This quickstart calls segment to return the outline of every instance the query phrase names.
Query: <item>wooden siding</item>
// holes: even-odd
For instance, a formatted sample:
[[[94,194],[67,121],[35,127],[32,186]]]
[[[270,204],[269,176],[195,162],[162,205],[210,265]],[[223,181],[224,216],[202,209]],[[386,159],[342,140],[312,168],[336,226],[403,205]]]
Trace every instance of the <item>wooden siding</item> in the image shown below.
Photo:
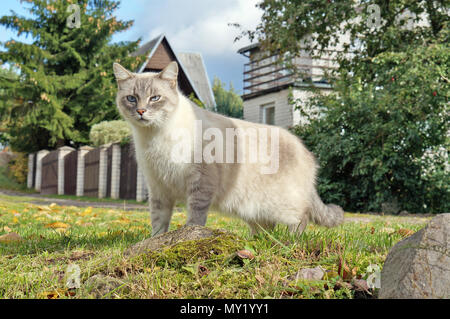
[[[68,154],[64,157],[64,194],[69,195],[76,195],[76,182],[78,157],[78,153],[77,151],[73,151]]]
[[[120,178],[120,182],[119,197],[123,199],[136,199],[137,173],[137,164],[135,159],[134,148],[130,143],[121,147],[121,157]]]
[[[98,197],[99,185],[99,175],[100,153],[100,148],[96,148],[85,155],[85,165],[84,188],[84,195],[91,197]]]

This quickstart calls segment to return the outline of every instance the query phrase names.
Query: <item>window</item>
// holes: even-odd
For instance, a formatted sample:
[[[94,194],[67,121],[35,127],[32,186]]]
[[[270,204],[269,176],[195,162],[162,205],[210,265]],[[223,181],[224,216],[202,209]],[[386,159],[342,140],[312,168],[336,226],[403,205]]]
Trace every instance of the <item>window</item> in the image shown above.
[[[265,124],[274,125],[275,123],[275,103],[273,102],[267,104],[261,105],[260,112],[260,122]]]

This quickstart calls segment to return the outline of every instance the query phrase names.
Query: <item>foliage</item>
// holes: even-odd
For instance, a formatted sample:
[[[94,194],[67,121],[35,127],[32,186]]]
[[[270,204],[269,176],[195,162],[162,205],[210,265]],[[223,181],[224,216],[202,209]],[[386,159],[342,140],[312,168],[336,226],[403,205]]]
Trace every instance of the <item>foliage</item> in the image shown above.
[[[89,131],[92,125],[104,120],[110,120],[118,118],[114,100],[116,91],[116,86],[111,65],[116,61],[131,69],[136,68],[141,58],[128,56],[137,48],[137,42],[117,43],[110,43],[113,34],[129,29],[133,21],[120,21],[112,14],[120,2],[111,0],[98,1],[90,0],[81,0],[76,2],[80,12],[80,26],[73,28],[67,23],[73,14],[69,7],[71,1],[58,0],[49,2],[44,0],[29,0],[27,6],[32,18],[20,16],[13,12],[8,16],[0,17],[0,25],[17,32],[17,36],[23,35],[30,36],[33,40],[31,45],[14,39],[3,44],[7,50],[0,52],[0,64],[12,65],[18,72],[17,79],[0,79],[0,83],[10,102],[1,109],[1,121],[7,128],[12,148],[21,151],[31,152],[46,148],[54,148],[73,143],[77,146],[88,141]]]
[[[241,98],[234,89],[230,82],[230,89],[227,91],[224,83],[219,80],[221,79],[215,78],[213,84],[213,88],[212,88],[216,103],[216,112],[228,116],[236,118],[243,118],[243,102]]]
[[[28,166],[28,158],[27,154],[23,153],[13,153],[13,157],[9,164],[8,163],[9,171],[8,173],[10,177],[11,177],[20,184],[25,184],[27,180]]]
[[[286,2],[265,0],[258,5],[265,10],[261,24],[254,31],[249,31],[245,34],[257,39],[267,51],[280,54],[288,58],[307,53],[314,57],[329,57],[327,49],[341,47],[341,51],[334,53],[338,68],[328,74],[328,80],[334,87],[334,93],[325,96],[316,91],[317,97],[305,104],[295,100],[297,107],[310,124],[293,129],[319,158],[321,169],[318,187],[324,200],[338,203],[349,210],[380,210],[382,203],[398,203],[401,209],[416,212],[445,212],[449,210],[449,170],[448,163],[450,111],[448,107],[450,58],[448,16],[449,1],[366,1],[357,5],[351,0]],[[345,32],[349,37],[347,43],[339,40]],[[404,17],[408,9],[412,18],[408,21]],[[417,24],[422,19],[428,19],[429,24]],[[380,8],[379,20],[375,9]]]
[[[194,93],[191,93],[188,98],[198,106],[205,109],[206,107],[204,103],[195,97]]]
[[[93,125],[89,135],[91,143],[93,146],[97,147],[104,144],[113,143],[121,143],[124,141],[129,139],[131,132],[129,125],[125,121],[121,120],[115,120],[113,121],[104,121],[97,124]]]

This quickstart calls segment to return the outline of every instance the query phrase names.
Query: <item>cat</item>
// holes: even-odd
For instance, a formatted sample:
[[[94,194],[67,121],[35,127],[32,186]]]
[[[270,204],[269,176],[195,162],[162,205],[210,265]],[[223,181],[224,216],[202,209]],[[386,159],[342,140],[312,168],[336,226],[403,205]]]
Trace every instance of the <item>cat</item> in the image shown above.
[[[308,222],[331,227],[342,223],[344,214],[342,208],[334,204],[324,205],[315,188],[317,165],[314,155],[307,150],[300,139],[282,128],[227,117],[199,107],[180,92],[178,85],[178,64],[172,61],[161,72],[133,73],[116,63],[113,67],[118,87],[116,101],[119,112],[130,125],[134,142],[137,162],[150,191],[149,198],[153,236],[167,232],[175,203],[180,201],[186,203],[188,213],[186,225],[205,225],[209,208],[243,219],[248,224],[252,233],[273,229],[276,224],[285,224],[291,232],[302,233]],[[261,157],[255,163],[255,151],[271,148],[271,154]],[[224,136],[229,137],[230,143],[225,143],[219,139]]]

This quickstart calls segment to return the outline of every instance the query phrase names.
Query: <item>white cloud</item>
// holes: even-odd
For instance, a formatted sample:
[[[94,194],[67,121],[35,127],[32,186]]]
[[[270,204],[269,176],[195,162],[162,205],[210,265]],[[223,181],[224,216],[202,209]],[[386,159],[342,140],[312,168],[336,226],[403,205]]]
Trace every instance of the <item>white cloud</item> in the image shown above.
[[[166,34],[170,42],[176,51],[188,51],[201,52],[203,55],[213,57],[223,56],[236,53],[239,48],[249,44],[248,39],[243,39],[235,43],[234,39],[240,33],[240,29],[227,25],[230,23],[240,23],[244,29],[254,29],[259,22],[261,17],[262,11],[255,7],[257,0],[230,0],[226,1],[206,0],[184,1],[169,0],[165,1],[164,8],[159,8],[158,12],[152,12],[153,19],[147,23],[153,26],[148,34],[148,40],[162,33]]]

